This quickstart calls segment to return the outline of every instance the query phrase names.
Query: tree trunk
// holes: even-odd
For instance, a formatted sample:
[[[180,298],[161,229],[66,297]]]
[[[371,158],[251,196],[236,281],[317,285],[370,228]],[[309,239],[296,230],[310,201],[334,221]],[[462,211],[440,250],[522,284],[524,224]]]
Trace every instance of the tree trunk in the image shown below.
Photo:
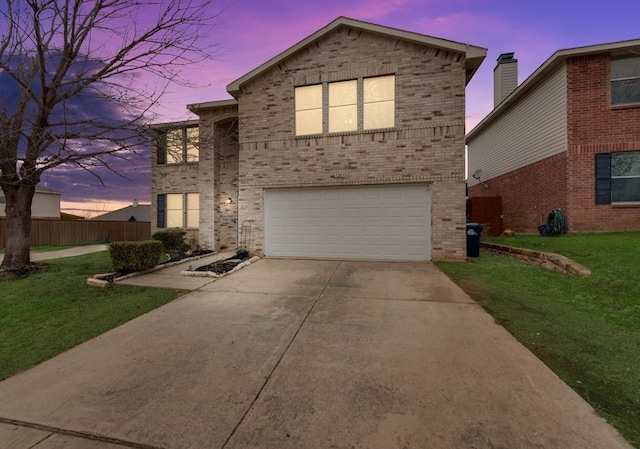
[[[30,239],[31,217],[31,206],[35,190],[35,186],[21,184],[16,187],[12,186],[5,189],[6,206],[5,210],[6,214],[7,225],[6,229],[7,233],[4,259],[1,267],[6,270],[21,270],[30,267]]]

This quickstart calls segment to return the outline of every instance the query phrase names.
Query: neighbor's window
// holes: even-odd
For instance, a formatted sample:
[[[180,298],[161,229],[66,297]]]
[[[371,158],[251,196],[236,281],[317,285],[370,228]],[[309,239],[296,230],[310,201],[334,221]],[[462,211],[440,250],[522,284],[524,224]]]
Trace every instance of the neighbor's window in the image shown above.
[[[199,228],[199,193],[188,193],[184,194],[180,193],[178,194],[159,194],[157,200],[157,228]]]
[[[611,63],[611,101],[613,105],[617,105],[635,103],[640,103],[640,56],[632,56],[630,57],[612,58]]]
[[[322,98],[325,94],[324,85],[320,84],[295,88],[296,135],[300,136],[314,134],[388,128],[395,126],[395,75],[390,75],[383,76],[327,83],[326,88],[327,101],[325,106]],[[325,118],[329,123],[324,123]]]
[[[603,204],[633,202],[640,202],[640,151],[634,151],[630,152],[602,153],[596,155],[596,204]]]
[[[199,127],[183,127],[166,131],[159,139],[158,154],[158,164],[176,164],[198,162],[199,158]]]

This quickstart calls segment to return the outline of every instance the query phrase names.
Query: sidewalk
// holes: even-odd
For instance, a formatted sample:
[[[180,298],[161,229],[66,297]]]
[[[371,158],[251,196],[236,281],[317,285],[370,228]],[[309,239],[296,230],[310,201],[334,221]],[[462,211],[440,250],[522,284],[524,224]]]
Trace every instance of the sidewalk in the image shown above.
[[[218,261],[229,257],[235,253],[234,251],[225,251],[220,253],[215,253],[196,259],[187,260],[171,266],[146,273],[133,276],[126,279],[117,281],[118,284],[167,288],[186,290],[196,290],[217,280],[217,278],[206,276],[181,276],[179,272],[186,271]]]
[[[35,251],[31,251],[31,261],[37,261],[55,259],[59,258],[70,257],[108,250],[108,245],[104,244],[99,244],[95,245],[80,246],[54,251],[45,251],[41,252]],[[0,254],[0,264],[4,258],[4,254]]]

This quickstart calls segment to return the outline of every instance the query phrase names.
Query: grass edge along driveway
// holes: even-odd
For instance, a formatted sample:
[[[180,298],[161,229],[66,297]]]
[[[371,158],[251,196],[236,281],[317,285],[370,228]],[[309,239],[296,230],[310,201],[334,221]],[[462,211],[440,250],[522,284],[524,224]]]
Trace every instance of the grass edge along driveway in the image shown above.
[[[69,349],[171,301],[186,292],[166,289],[139,287],[122,285],[112,285],[108,288],[87,287],[85,280],[95,274],[112,271],[108,251],[103,251],[86,255],[45,261],[46,269],[19,280],[0,280],[0,381]]]
[[[640,232],[579,235],[567,235],[557,238],[528,235],[509,238],[487,238],[486,241],[562,254],[591,269],[593,274],[586,278],[560,274],[499,256],[481,252],[481,256],[466,263],[436,262],[437,266],[489,312],[501,324],[589,403],[623,435],[634,446],[640,448],[640,266]]]

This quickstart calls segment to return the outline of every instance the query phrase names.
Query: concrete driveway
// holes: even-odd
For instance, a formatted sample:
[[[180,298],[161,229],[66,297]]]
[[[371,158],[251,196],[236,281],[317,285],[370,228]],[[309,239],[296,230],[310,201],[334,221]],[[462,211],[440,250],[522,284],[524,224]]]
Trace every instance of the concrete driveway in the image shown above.
[[[431,264],[264,259],[86,343],[32,369],[0,383],[0,447],[18,449],[237,448],[631,448],[614,429],[467,296]]]

